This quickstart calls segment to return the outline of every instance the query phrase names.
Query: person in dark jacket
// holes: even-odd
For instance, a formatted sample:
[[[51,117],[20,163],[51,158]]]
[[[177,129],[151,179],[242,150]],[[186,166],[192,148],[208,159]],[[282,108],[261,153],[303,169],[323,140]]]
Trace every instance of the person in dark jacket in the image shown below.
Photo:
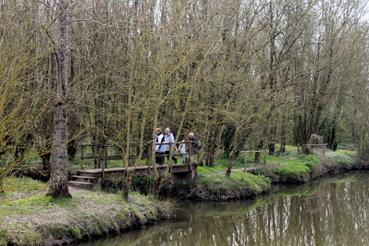
[[[189,141],[191,144],[191,154],[197,154],[199,150],[200,146],[198,139],[196,138],[194,133],[192,132],[190,132],[188,136]]]
[[[200,143],[193,132],[190,132],[188,136],[189,146],[189,151],[188,151],[190,156],[191,162],[199,163],[198,162],[198,153],[201,147],[201,145]]]

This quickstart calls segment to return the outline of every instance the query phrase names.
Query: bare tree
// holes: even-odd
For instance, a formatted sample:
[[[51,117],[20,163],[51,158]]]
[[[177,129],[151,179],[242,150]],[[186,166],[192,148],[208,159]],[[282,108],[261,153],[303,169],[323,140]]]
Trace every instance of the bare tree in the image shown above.
[[[58,197],[71,197],[68,188],[68,155],[67,151],[68,141],[68,114],[66,109],[66,105],[68,97],[68,91],[70,71],[70,47],[69,40],[70,30],[69,32],[70,24],[70,2],[67,0],[59,0],[57,8],[58,8],[57,29],[58,36],[57,59],[57,78],[55,82],[55,95],[53,119],[54,121],[51,162],[51,176],[47,195],[57,198]]]

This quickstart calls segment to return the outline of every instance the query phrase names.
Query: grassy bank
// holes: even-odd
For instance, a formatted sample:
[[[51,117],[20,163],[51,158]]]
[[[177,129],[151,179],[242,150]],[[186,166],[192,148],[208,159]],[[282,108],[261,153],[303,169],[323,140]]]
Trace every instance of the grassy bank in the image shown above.
[[[70,243],[81,240],[87,240],[94,237],[98,237],[110,234],[115,234],[131,228],[139,227],[145,224],[152,223],[162,218],[169,217],[172,210],[172,205],[168,202],[160,202],[151,197],[147,197],[134,193],[131,196],[131,202],[127,203],[117,194],[113,194],[98,192],[75,190],[71,190],[73,199],[54,199],[44,196],[45,184],[26,178],[8,178],[5,183],[6,193],[0,196],[0,245],[14,244],[19,245],[59,245],[63,243]]]
[[[224,171],[221,165],[215,168],[209,167],[198,167],[197,190],[192,194],[192,198],[202,200],[224,200],[243,199],[255,196],[269,190],[271,186],[269,178],[261,175],[256,175],[241,171],[243,170],[236,169],[231,173],[230,177],[225,177],[225,169]]]
[[[272,183],[278,184],[303,183],[330,172],[338,172],[344,170],[349,170],[357,167],[356,152],[348,150],[329,151],[324,155],[318,153],[316,154],[305,155],[297,152],[295,147],[289,146],[285,155],[275,156],[268,155],[266,159],[266,164],[260,164],[252,163],[249,157],[241,156],[234,162],[232,172],[230,177],[225,176],[228,160],[224,159],[218,159],[213,167],[198,167],[197,190],[192,194],[192,198],[200,200],[219,200],[242,199],[251,197],[270,190]],[[244,168],[257,167],[250,173],[244,172]]]
[[[292,150],[284,156],[268,156],[268,167],[259,169],[257,173],[262,174],[269,177],[273,183],[305,183],[315,178],[326,174],[330,172],[338,172],[352,169],[357,165],[356,154],[354,151],[346,150],[328,151],[324,154],[315,154],[305,155]]]

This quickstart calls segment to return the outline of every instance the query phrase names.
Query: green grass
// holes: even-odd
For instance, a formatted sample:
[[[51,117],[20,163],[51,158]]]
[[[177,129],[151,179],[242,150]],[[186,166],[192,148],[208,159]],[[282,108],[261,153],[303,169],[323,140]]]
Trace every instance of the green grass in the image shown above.
[[[321,158],[328,158],[338,165],[350,166],[356,163],[356,152],[351,150],[338,150],[335,152],[331,151],[327,151],[325,156],[321,156],[320,154],[313,154],[307,155],[297,152],[297,148],[293,146],[286,146],[286,151],[285,155],[275,156],[268,155],[266,160],[267,164],[266,168],[259,171],[260,174],[273,173],[284,179],[289,178],[301,178],[312,171],[314,167],[319,166]],[[240,169],[246,166],[264,165],[261,163],[258,164],[251,162],[254,156],[254,154],[247,153],[247,165],[245,165],[244,156],[240,156],[233,164],[233,169]],[[223,158],[224,159],[216,159],[216,165],[210,170],[202,169],[202,172],[209,172],[211,170],[224,173],[228,165],[229,161]],[[217,183],[222,182],[218,178]],[[275,168],[269,169],[274,166]]]
[[[125,202],[120,194],[114,194],[101,192],[82,190],[76,190],[72,191],[73,198],[67,199],[54,199],[44,195],[44,191],[33,195],[32,192],[41,191],[45,188],[45,184],[25,178],[21,179],[11,177],[5,180],[6,193],[10,198],[17,194],[29,195],[13,199],[3,199],[0,203],[0,245],[5,245],[9,242],[19,245],[39,245],[44,244],[44,240],[53,239],[57,240],[65,237],[69,239],[79,239],[93,235],[99,235],[107,233],[109,231],[118,231],[133,225],[134,223],[143,224],[154,221],[163,215],[168,214],[172,208],[170,203],[159,201],[149,196],[143,196],[133,192],[130,193],[130,203]]]
[[[329,158],[333,159],[335,163],[342,166],[346,166],[348,167],[354,165],[356,162],[356,152],[351,150],[337,150],[336,152],[332,152],[332,151],[326,153],[326,156]]]
[[[5,191],[0,197],[0,202],[3,200],[16,199],[20,197],[45,190],[47,186],[45,183],[39,182],[26,177],[22,178],[8,177],[4,180],[3,186],[4,184],[4,191]]]
[[[286,178],[289,177],[297,178],[302,176],[310,172],[311,169],[305,165],[296,163],[287,163],[282,165],[276,170],[276,173],[281,176]]]
[[[295,178],[300,177],[310,172],[314,166],[319,165],[320,162],[317,156],[313,154],[311,155],[306,155],[295,152],[290,153],[289,155],[283,156],[268,156],[267,163],[272,164],[278,165],[277,170],[276,168],[275,173],[285,178],[291,178],[291,177]]]
[[[276,169],[272,171],[285,178],[292,177],[300,177],[310,172],[313,167],[319,164],[319,159],[316,154],[306,155],[297,152],[297,148],[293,146],[286,146],[286,154],[278,156],[267,155],[267,167],[275,165]],[[228,159],[218,159],[215,166],[212,170],[222,171],[226,169],[228,165]],[[233,163],[233,169],[239,169],[245,166],[242,156]],[[246,166],[264,165],[263,163],[256,164],[254,163],[248,162]],[[265,173],[265,171],[261,170],[260,173]]]
[[[258,193],[269,190],[270,188],[270,182],[269,178],[259,175],[255,175],[235,169],[232,171],[230,177],[225,177],[225,170],[219,167],[214,168],[210,167],[198,167],[198,177],[197,182],[205,186],[210,189],[215,190],[250,190],[251,192]]]

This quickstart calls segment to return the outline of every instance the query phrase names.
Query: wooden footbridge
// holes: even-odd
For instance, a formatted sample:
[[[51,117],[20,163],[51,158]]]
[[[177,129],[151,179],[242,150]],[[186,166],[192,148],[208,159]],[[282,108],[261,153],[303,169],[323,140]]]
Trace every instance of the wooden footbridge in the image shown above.
[[[125,177],[128,170],[134,176],[147,176],[153,174],[154,170],[154,166],[136,166],[138,167],[118,168],[110,168],[104,170],[100,168],[96,169],[89,169],[81,170],[77,171],[77,175],[72,176],[69,185],[71,186],[88,189],[99,183],[104,179],[115,178],[121,178]],[[171,175],[177,178],[182,179],[187,179],[196,176],[197,164],[176,164],[171,166]],[[164,174],[169,169],[169,165],[156,165],[156,168],[159,175]]]
[[[91,188],[105,179],[114,178],[124,178],[128,172],[133,176],[148,176],[154,174],[154,167],[159,175],[169,172],[174,178],[183,179],[194,179],[196,175],[197,164],[193,163],[191,159],[191,148],[185,160],[185,164],[159,165],[141,166],[135,166],[134,161],[137,155],[136,156],[135,150],[129,157],[129,167],[123,168],[107,168],[107,160],[120,160],[124,158],[121,150],[115,146],[110,144],[86,144],[80,145],[81,149],[81,159],[87,159],[94,160],[95,168],[91,169],[78,170],[76,175],[70,177],[69,185],[72,186],[82,188]],[[166,155],[167,156],[162,155],[163,160],[171,156],[175,156],[175,153],[171,153],[170,156]],[[147,159],[151,159],[149,155]],[[160,144],[164,145],[165,143]]]

